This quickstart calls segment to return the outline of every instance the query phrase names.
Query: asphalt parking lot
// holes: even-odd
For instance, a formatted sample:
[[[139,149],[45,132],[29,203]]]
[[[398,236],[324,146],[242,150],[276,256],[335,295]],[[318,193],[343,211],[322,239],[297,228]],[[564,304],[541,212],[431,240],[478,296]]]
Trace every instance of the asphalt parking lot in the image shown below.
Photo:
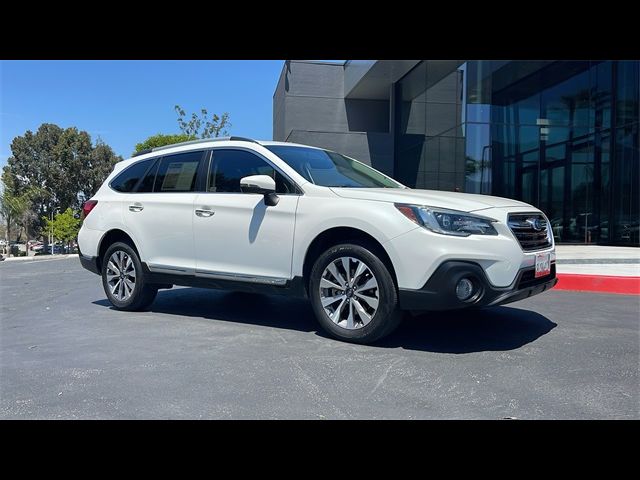
[[[109,308],[98,277],[82,269],[76,258],[0,263],[1,328],[0,333],[0,418],[41,419],[108,419],[112,418],[239,419],[504,419],[640,419],[639,375],[640,297],[554,291],[507,306],[473,312],[434,314],[405,320],[399,330],[376,346],[357,346],[328,339],[318,328],[307,302],[279,297],[183,288],[161,291],[149,312],[123,313]]]

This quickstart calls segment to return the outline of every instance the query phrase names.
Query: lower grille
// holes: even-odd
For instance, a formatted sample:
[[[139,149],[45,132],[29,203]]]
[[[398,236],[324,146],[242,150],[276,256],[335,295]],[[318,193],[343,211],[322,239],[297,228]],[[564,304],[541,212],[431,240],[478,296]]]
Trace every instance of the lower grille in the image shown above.
[[[551,270],[549,274],[545,276],[536,278],[535,275],[535,268],[524,271],[520,277],[516,288],[521,289],[541,284],[546,282],[556,277],[556,268],[555,263],[551,263]]]
[[[517,213],[508,215],[508,225],[511,230],[518,240],[523,250],[527,251],[538,250],[550,247],[552,244],[550,239],[548,223],[544,215],[536,213],[524,214]]]

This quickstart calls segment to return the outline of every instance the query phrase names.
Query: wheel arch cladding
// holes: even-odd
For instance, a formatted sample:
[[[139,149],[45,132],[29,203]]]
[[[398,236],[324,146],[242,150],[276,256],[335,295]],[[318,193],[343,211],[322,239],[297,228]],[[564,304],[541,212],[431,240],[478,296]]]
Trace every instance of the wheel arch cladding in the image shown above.
[[[308,293],[309,280],[311,271],[316,260],[321,254],[329,248],[336,245],[346,243],[355,243],[368,249],[379,258],[388,269],[397,289],[397,278],[393,264],[388,254],[383,246],[376,238],[364,231],[353,227],[347,227],[343,226],[330,228],[318,234],[310,244],[306,252],[303,265],[303,275],[305,287]]]

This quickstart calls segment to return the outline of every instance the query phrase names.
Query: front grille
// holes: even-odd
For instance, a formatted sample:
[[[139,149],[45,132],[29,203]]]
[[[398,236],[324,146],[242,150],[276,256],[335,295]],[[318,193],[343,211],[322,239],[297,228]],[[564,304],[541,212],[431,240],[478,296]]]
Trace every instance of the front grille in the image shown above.
[[[551,246],[550,236],[548,232],[549,225],[544,215],[535,213],[527,214],[522,214],[510,214],[508,218],[508,223],[509,227],[518,240],[523,250],[528,251],[544,249]]]

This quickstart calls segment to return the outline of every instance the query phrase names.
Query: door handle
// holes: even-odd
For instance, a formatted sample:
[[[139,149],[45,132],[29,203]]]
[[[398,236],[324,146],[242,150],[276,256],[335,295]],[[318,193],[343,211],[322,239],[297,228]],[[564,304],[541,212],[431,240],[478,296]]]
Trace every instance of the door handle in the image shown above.
[[[133,205],[129,205],[128,209],[132,212],[139,212],[143,210],[145,208],[139,203],[134,203]]]
[[[204,209],[196,209],[195,212],[196,216],[203,217],[210,217],[214,215],[216,213],[212,210],[202,208]]]

